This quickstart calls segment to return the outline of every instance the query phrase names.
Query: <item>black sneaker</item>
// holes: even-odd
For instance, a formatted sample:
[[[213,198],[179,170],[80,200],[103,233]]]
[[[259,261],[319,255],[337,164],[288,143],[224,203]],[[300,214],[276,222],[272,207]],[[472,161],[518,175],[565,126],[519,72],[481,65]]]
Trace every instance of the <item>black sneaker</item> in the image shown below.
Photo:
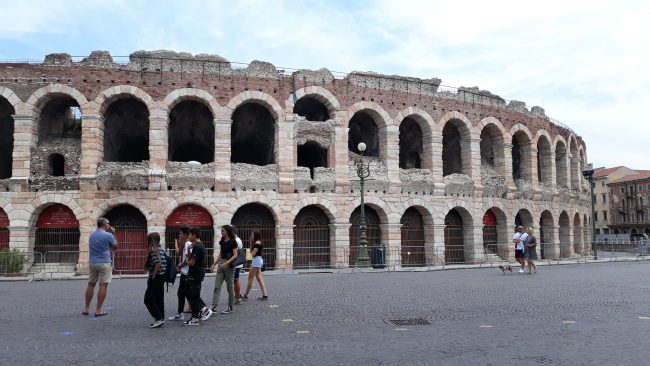
[[[268,300],[268,296],[261,296],[256,299],[262,301],[266,301]]]
[[[200,325],[200,320],[196,318],[191,318],[191,319],[182,323],[183,326],[196,326]]]
[[[150,328],[159,328],[163,326],[164,326],[164,320],[160,319],[162,320],[158,320],[151,324],[150,323]]]
[[[224,311],[223,309],[222,314],[228,314],[233,312],[233,308],[229,306],[230,307],[227,307]]]

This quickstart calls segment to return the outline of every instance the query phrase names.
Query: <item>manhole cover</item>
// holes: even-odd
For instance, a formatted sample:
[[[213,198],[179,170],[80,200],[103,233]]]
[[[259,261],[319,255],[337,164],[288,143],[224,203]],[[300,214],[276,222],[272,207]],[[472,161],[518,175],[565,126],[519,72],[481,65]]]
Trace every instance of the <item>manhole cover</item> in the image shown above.
[[[386,322],[395,326],[402,326],[423,325],[430,325],[431,323],[432,322],[425,318],[404,318],[402,319],[390,319],[386,321]]]

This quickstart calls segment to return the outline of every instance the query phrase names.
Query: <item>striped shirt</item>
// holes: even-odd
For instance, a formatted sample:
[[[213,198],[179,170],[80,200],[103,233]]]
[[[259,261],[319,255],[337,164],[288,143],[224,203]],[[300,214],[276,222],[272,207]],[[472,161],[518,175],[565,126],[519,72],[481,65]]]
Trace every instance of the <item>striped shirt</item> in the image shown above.
[[[166,271],[167,268],[166,255],[163,249],[159,248],[160,261],[155,253],[149,252],[148,257],[148,262],[149,274],[152,274],[156,264],[160,263],[160,267],[157,275],[163,275]]]

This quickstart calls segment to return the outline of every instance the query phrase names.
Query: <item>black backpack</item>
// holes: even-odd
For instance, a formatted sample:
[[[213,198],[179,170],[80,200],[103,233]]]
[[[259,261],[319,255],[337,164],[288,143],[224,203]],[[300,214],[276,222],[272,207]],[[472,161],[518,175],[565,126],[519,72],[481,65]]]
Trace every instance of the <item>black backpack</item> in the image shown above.
[[[238,247],[238,253],[237,257],[231,264],[232,267],[235,267],[239,265],[247,263],[246,262],[246,252],[245,248],[239,249]]]
[[[174,285],[177,275],[177,271],[176,264],[173,258],[166,254],[165,253],[166,269],[164,276],[164,282]]]

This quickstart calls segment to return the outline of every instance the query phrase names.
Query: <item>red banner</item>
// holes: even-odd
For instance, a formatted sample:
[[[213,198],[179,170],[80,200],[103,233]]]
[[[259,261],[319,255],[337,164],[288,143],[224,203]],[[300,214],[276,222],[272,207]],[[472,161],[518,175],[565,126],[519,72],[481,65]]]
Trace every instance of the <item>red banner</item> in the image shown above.
[[[10,224],[9,221],[8,217],[4,210],[1,207],[0,209],[0,228],[8,228]]]
[[[201,207],[194,205],[184,205],[174,210],[167,220],[166,225],[169,226],[180,226],[184,225],[193,226],[212,226],[213,222],[212,218],[208,212]]]
[[[56,204],[45,209],[41,214],[37,222],[37,228],[75,228],[79,227],[79,223],[75,215],[71,209],[64,205],[60,204]]]
[[[497,224],[496,216],[494,214],[491,210],[487,210],[483,218],[483,225],[486,226],[496,226]]]

